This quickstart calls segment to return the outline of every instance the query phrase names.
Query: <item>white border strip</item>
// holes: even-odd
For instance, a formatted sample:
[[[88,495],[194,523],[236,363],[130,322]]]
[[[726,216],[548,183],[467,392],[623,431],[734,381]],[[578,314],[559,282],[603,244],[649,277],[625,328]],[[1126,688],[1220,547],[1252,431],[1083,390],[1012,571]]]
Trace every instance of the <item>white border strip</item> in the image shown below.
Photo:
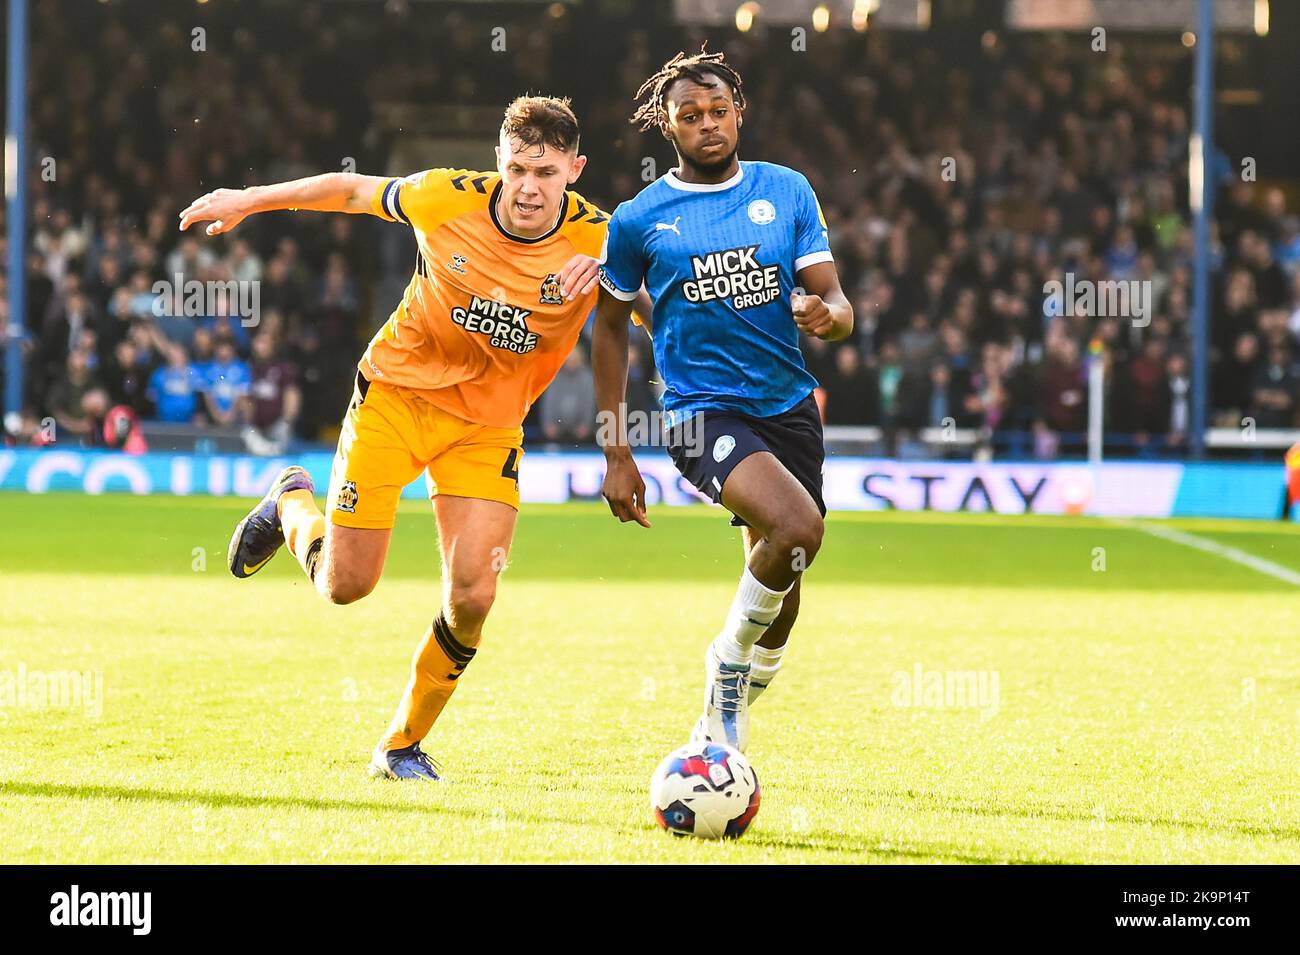
[[[832,251],[827,250],[820,250],[795,258],[793,271],[797,273],[808,266],[824,262],[834,262]]]
[[[1295,586],[1300,586],[1300,573],[1289,568],[1241,550],[1210,539],[1193,535],[1165,526],[1129,520],[1125,525],[1141,531],[1155,537],[1203,551],[1221,557]]]
[[[717,183],[694,183],[682,181],[677,174],[677,168],[670,169],[663,177],[667,185],[677,190],[692,192],[715,192],[729,189],[739,184],[744,175],[744,166],[738,163],[737,172],[727,180]]]

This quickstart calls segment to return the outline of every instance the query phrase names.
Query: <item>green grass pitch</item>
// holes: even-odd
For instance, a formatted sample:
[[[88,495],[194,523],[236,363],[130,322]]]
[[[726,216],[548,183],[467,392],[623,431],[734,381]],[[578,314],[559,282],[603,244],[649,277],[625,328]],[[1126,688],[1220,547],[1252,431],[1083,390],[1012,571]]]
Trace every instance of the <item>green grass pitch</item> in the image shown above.
[[[444,786],[369,781],[364,763],[397,702],[414,643],[435,612],[440,593],[434,526],[427,505],[404,503],[385,578],[373,595],[347,608],[321,602],[283,554],[254,580],[234,581],[223,566],[227,534],[248,504],[228,499],[0,495],[0,680],[11,681],[0,715],[0,862],[1091,862],[1300,862],[1300,587],[1119,522],[1088,519],[887,513],[831,516],[823,552],[811,571],[785,670],[753,711],[751,756],[763,786],[762,809],[748,835],[733,844],[673,839],[651,823],[647,780],[659,759],[686,739],[700,703],[703,650],[723,617],[741,566],[739,542],[718,508],[652,509],[653,530],[618,525],[599,505],[527,506],[480,655],[426,746],[451,776]],[[1300,532],[1278,525],[1183,520],[1170,525],[1300,571]],[[103,677],[99,704],[37,706],[14,695],[19,674],[90,671]]]

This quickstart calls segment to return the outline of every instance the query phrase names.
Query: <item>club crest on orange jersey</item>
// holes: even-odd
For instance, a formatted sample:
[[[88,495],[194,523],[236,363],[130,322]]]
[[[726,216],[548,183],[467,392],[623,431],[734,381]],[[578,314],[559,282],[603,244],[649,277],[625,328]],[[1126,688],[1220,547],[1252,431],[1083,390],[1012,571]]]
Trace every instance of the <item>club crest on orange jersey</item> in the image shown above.
[[[358,494],[355,482],[347,481],[342,484],[339,491],[337,500],[336,509],[348,513],[355,513],[355,509],[358,498]]]
[[[562,290],[555,273],[548,273],[542,281],[540,291],[540,303],[546,305],[563,305]]]

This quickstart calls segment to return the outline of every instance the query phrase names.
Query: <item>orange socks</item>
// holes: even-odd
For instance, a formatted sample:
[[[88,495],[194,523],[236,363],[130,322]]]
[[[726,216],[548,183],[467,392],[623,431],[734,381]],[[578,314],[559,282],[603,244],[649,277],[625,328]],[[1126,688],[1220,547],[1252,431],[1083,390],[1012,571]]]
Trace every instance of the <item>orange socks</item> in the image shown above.
[[[409,747],[425,738],[456,688],[458,678],[477,652],[475,648],[467,647],[458,642],[441,611],[418,645],[413,659],[411,678],[396,713],[380,746],[384,751]]]
[[[287,547],[303,568],[309,579],[314,581],[324,537],[326,521],[316,503],[313,495],[309,490],[301,489],[287,492],[281,496],[278,505]]]

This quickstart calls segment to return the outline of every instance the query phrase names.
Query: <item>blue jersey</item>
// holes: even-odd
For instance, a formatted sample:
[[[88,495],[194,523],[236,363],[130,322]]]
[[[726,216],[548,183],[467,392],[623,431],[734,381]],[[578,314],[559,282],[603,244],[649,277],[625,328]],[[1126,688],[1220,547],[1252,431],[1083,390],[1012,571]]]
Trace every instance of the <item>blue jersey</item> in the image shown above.
[[[788,411],[818,385],[805,368],[789,301],[797,272],[809,265],[832,260],[825,221],[807,178],[790,168],[763,162],[741,162],[735,176],[720,184],[686,184],[671,171],[616,208],[609,224],[601,272],[602,287],[620,299],[632,300],[644,282],[653,302],[653,342],[655,361],[667,387],[661,399],[671,425],[696,411],[720,408],[765,418]]]
[[[150,377],[147,396],[154,402],[158,419],[165,422],[188,423],[193,418],[198,406],[198,394],[206,384],[192,364],[179,367],[167,366],[157,368]]]
[[[209,364],[205,389],[209,392],[215,405],[223,413],[228,412],[240,398],[247,394],[251,386],[252,378],[248,365],[237,358],[228,364],[214,361]]]

